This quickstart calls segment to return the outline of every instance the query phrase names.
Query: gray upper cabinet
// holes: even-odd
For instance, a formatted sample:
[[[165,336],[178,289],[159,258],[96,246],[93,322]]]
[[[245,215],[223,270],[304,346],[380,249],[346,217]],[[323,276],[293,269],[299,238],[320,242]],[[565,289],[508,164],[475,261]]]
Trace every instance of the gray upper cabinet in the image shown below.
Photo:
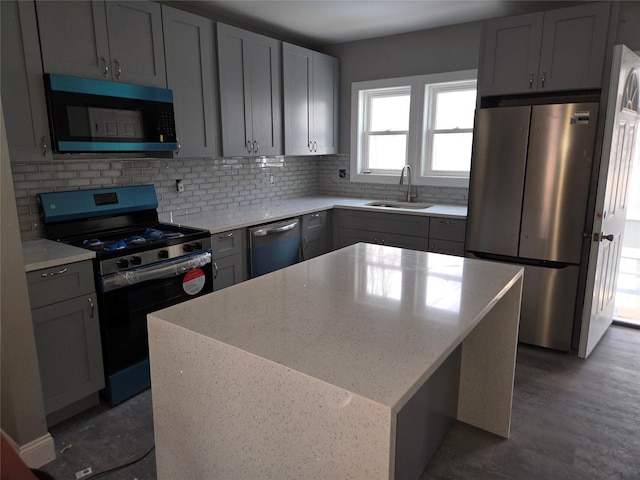
[[[337,154],[338,142],[338,103],[339,81],[339,59],[301,47],[285,43],[283,47],[283,76],[285,143],[285,154],[292,155]]]
[[[223,156],[282,155],[282,115],[281,92],[282,87],[281,72],[281,41],[219,23],[217,29]]]
[[[162,14],[166,63],[167,85],[174,92],[174,110],[179,147],[176,155],[183,157],[212,157],[218,155],[218,142],[215,117],[216,103],[214,97],[217,87],[214,73],[215,55],[213,30],[214,26],[212,20],[162,5]]]
[[[44,73],[54,73],[160,87],[166,87],[161,5],[153,2],[141,1],[85,1],[81,2],[67,1],[37,1],[37,7]]]
[[[35,8],[32,2],[0,1],[1,39],[0,43],[2,63],[0,85],[7,137],[11,160],[17,162],[36,160],[52,160],[47,117]]]
[[[608,2],[593,3],[543,12],[488,20],[485,25],[484,52],[481,67],[480,95],[483,96],[600,88],[607,42],[610,6]]]

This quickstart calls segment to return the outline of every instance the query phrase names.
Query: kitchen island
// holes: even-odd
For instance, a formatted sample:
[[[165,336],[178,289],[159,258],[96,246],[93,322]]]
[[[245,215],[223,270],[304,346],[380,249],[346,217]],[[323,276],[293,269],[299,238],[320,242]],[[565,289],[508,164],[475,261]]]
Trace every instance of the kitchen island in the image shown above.
[[[368,244],[357,244],[149,315],[149,339],[158,479],[184,478],[237,479],[339,478],[362,479],[417,478],[454,418],[507,438],[509,434],[522,279],[521,267]]]

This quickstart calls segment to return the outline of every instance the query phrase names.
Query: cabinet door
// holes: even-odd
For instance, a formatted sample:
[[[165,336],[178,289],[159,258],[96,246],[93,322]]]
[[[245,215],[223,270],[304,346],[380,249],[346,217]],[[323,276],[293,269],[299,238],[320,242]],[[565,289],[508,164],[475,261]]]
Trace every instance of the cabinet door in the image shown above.
[[[536,13],[488,20],[485,25],[484,46],[484,54],[482,59],[481,88],[480,95],[485,96],[503,94],[526,93],[537,91],[538,72],[544,13]]]
[[[224,156],[243,156],[250,155],[252,151],[252,143],[250,97],[250,91],[245,90],[245,78],[247,74],[243,60],[248,53],[248,42],[242,30],[223,24],[217,23],[217,36],[219,71],[222,138],[222,148]]]
[[[602,84],[602,75],[608,31],[610,2],[599,2],[567,8],[545,11],[539,74],[539,89],[547,91],[600,88]]]
[[[430,239],[429,244],[429,252],[445,254],[457,256],[464,256],[464,242],[450,241],[446,240],[434,239]]]
[[[313,66],[312,129],[313,153],[318,154],[333,154],[338,152],[338,146],[339,70],[339,60],[334,57],[314,52],[313,57]]]
[[[251,105],[251,126],[254,155],[282,155],[282,109],[281,90],[282,86],[281,73],[281,59],[280,42],[264,36],[251,34],[251,40],[249,62],[249,82]]]
[[[283,73],[284,111],[284,129],[285,155],[308,155],[313,153],[311,133],[312,111],[311,113],[312,97],[311,87],[312,83],[312,51],[301,47],[284,43],[283,48]]]
[[[223,24],[217,24],[218,40],[223,156],[269,155],[278,155],[282,153],[281,76],[281,61],[280,42],[270,38]]]
[[[42,62],[45,73],[52,73],[98,79],[111,79],[110,62],[105,5],[104,1],[37,1],[36,5],[38,14],[38,22],[42,52]]]
[[[35,338],[46,414],[50,414],[87,396],[96,392],[104,387],[104,380],[99,326],[95,293],[86,296],[78,297],[32,310]]]
[[[51,154],[41,62],[35,8],[32,2],[2,1],[0,4],[1,38],[0,42],[2,63],[0,82],[2,105],[5,120],[7,139],[11,160],[15,162],[34,160],[51,160]]]
[[[246,276],[244,273],[242,258],[242,254],[236,254],[215,260],[213,266],[214,273],[213,284],[213,290],[216,291],[236,284],[246,280]]]
[[[166,88],[166,78],[162,24],[161,5],[157,3],[148,1],[130,1],[126,2],[108,1],[106,5],[107,22],[109,37],[109,45],[111,57],[112,78],[123,82],[144,85]]]
[[[214,83],[213,24],[211,20],[162,5],[163,28],[168,88],[173,89],[174,101],[174,110],[179,147],[177,154],[184,157],[213,157],[217,155],[214,93],[216,89]]]

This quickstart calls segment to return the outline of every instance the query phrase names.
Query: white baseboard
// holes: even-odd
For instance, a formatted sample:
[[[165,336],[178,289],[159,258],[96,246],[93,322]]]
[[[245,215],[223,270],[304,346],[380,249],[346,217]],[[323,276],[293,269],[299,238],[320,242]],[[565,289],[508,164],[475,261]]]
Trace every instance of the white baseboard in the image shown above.
[[[55,445],[53,438],[49,433],[46,434],[26,444],[21,446],[17,449],[20,457],[29,468],[38,468],[56,459]]]

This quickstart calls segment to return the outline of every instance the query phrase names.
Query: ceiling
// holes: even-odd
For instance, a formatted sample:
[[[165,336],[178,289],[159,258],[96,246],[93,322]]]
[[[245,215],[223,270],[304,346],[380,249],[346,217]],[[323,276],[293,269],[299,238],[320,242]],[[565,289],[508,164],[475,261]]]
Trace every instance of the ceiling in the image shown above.
[[[396,34],[491,18],[554,8],[568,4],[585,2],[477,0],[324,0],[183,0],[178,3],[222,20],[227,19],[239,24],[280,35],[285,38],[316,46],[322,46]]]

